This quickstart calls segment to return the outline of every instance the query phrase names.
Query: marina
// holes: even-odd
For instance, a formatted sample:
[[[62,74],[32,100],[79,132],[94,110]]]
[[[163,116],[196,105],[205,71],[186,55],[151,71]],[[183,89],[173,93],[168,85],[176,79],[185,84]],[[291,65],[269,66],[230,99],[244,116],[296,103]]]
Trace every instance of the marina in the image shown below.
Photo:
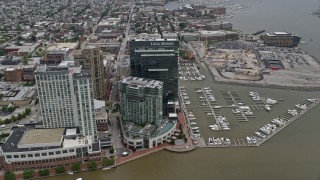
[[[320,102],[320,99],[308,99],[302,102],[303,103],[298,104],[287,112],[274,119],[269,123],[265,125],[251,135],[247,136],[246,139],[242,138],[236,139],[232,139],[230,143],[226,143],[225,141],[221,141],[225,143],[215,143],[215,138],[209,138],[207,145],[201,147],[230,147],[253,146],[260,146],[283,129],[289,125],[302,116],[310,110],[317,106]],[[217,141],[223,139],[227,140],[229,138],[225,138],[221,137],[223,138],[217,138]],[[291,112],[296,112],[294,113]]]

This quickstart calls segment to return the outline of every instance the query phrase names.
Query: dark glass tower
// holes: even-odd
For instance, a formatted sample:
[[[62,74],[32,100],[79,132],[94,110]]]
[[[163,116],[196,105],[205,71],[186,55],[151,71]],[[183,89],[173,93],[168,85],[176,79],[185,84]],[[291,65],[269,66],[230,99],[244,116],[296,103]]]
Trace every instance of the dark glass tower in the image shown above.
[[[164,82],[163,99],[163,106],[164,114],[167,114],[167,105],[168,101],[175,101],[178,97],[178,71],[179,41],[174,39],[154,39],[150,40],[142,39],[138,39],[130,41],[130,56],[131,76],[140,77],[150,79],[158,80]]]

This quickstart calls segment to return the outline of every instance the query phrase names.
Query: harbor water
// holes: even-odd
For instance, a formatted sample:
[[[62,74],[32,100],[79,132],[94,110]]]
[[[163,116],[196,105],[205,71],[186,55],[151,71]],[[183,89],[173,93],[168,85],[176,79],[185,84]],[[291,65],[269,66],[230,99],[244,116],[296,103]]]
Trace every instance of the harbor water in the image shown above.
[[[149,180],[178,179],[191,180],[198,179],[205,180],[210,179],[225,180],[244,179],[253,180],[257,179],[262,180],[276,179],[289,180],[320,180],[320,143],[319,139],[320,135],[319,129],[320,125],[320,106],[319,105],[297,120],[259,147],[215,148],[199,148],[194,151],[186,153],[172,153],[164,150],[131,162],[113,169],[104,171],[91,171],[47,178],[49,180],[73,180],[81,176],[84,180],[101,180],[108,179],[131,180]],[[246,3],[252,7],[237,11],[236,16],[227,20],[234,23],[234,28],[249,32],[253,32],[259,29],[266,29],[266,31],[273,31],[286,30],[301,34],[305,38],[314,40],[303,46],[304,50],[320,59],[320,38],[318,34],[320,27],[320,18],[310,15],[312,11],[316,10],[319,4],[319,0],[310,0],[306,1],[298,0],[241,0],[241,2]],[[205,139],[213,136],[217,137],[244,138],[255,131],[263,125],[282,114],[295,105],[310,97],[320,97],[320,92],[313,92],[240,86],[220,84],[215,84],[206,70],[202,65],[200,71],[207,78],[203,81],[180,81],[178,86],[185,86],[192,106],[199,106],[198,96],[195,92],[195,88],[204,87],[210,87],[214,94],[219,104],[223,105],[227,104],[220,91],[235,91],[246,104],[253,104],[252,100],[248,95],[249,91],[257,91],[261,96],[285,99],[272,108],[271,112],[262,111],[254,112],[256,118],[251,119],[247,122],[240,123],[236,121],[230,109],[223,111],[230,123],[231,131],[225,132],[213,132],[208,129],[208,123],[202,108],[193,108],[193,113],[197,119],[196,121]]]

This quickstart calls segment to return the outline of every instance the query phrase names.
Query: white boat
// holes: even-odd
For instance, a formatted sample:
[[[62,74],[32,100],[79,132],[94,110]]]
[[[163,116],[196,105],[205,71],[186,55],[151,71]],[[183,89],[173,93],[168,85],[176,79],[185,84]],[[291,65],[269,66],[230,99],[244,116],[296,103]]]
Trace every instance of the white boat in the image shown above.
[[[196,93],[201,93],[203,91],[201,90],[196,90]]]
[[[265,107],[266,110],[269,111],[271,110],[270,105],[266,104]]]
[[[228,138],[227,137],[225,141],[227,145],[231,145],[230,139]]]
[[[192,125],[196,125],[198,123],[194,122],[189,123]]]
[[[217,139],[213,137],[213,141],[214,145],[218,145],[218,143]]]
[[[267,104],[276,104],[277,102],[277,100],[269,98],[266,99]]]
[[[208,144],[212,146],[213,145],[213,141],[212,138],[209,138],[208,142],[210,143]]]
[[[210,90],[210,88],[208,87],[206,87],[202,89],[206,90]]]
[[[220,138],[217,138],[218,145],[222,145],[222,142]]]
[[[106,167],[101,170],[110,170],[112,168],[110,167]]]
[[[252,139],[248,136],[247,137],[247,143],[250,144],[252,143]]]
[[[260,96],[254,96],[251,98],[255,101],[257,101],[261,100]]]
[[[207,106],[209,104],[206,103],[202,103],[202,106]]]
[[[253,115],[253,112],[249,111],[244,112],[245,115]]]
[[[212,116],[214,114],[211,113],[207,113],[207,116]]]
[[[252,139],[252,143],[255,144],[257,143],[257,139],[254,137],[250,138]]]
[[[259,94],[256,92],[249,92],[249,96],[254,97],[252,96],[257,96]]]
[[[194,130],[194,133],[200,133],[200,130]]]
[[[73,171],[69,172],[66,174],[72,175],[75,173],[71,172]]]
[[[193,127],[190,129],[195,130],[199,129],[199,127]]]
[[[80,178],[76,178],[76,180],[82,180],[81,176]]]
[[[250,110],[250,107],[248,106],[240,106],[238,107],[242,110]]]
[[[313,99],[309,98],[308,101],[313,102],[313,103],[316,102],[316,99]]]
[[[307,108],[306,104],[300,105],[301,104],[297,104],[296,107],[303,110]]]
[[[292,110],[288,110],[288,113],[292,115],[292,116],[296,116],[297,114],[297,110],[293,109]]]

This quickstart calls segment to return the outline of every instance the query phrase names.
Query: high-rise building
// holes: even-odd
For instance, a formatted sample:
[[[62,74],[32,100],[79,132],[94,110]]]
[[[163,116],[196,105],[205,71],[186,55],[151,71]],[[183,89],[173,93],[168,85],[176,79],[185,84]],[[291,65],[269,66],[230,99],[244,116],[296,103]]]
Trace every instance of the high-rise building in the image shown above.
[[[45,128],[72,127],[80,127],[80,130],[83,135],[90,135],[96,138],[96,127],[95,116],[94,101],[92,91],[92,81],[89,73],[81,69],[81,66],[54,66],[50,67],[45,65],[40,65],[35,72],[36,81],[41,111],[43,118],[43,124]]]
[[[91,74],[92,81],[93,87],[94,98],[100,100],[105,100],[106,98],[106,87],[105,76],[106,78],[105,70],[103,62],[102,54],[100,48],[100,47],[89,45],[91,46],[85,46],[84,49],[80,50],[74,52],[74,57],[75,63],[76,65],[80,65],[85,69],[89,69]]]
[[[163,86],[163,82],[159,81],[141,78],[134,77],[128,76],[130,77],[124,77],[120,82],[119,87],[121,107],[121,115],[122,121],[131,122],[143,126],[148,123],[156,125],[159,125],[162,119],[162,106]]]
[[[163,109],[165,114],[167,114],[167,105],[168,101],[175,101],[178,97],[178,71],[179,41],[175,39],[138,39],[130,41],[130,58],[131,76],[140,77],[150,79],[158,80],[163,82],[164,89],[163,94]]]

